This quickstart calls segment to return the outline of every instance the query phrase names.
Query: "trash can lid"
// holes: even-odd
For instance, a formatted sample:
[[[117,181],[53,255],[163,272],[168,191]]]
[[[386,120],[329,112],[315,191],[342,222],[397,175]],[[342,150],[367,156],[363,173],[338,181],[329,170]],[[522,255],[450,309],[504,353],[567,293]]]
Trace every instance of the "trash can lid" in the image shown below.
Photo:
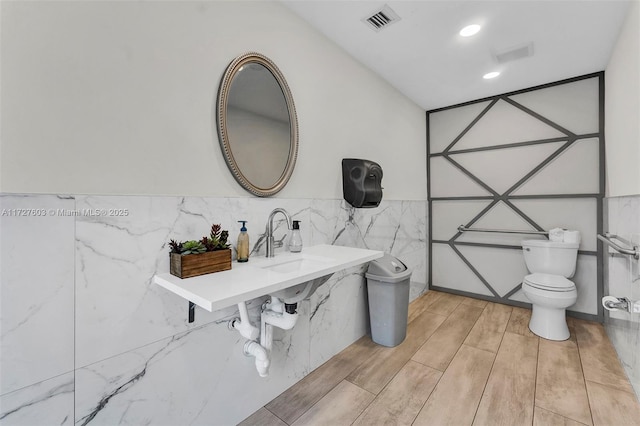
[[[372,275],[392,277],[403,272],[407,271],[407,266],[403,262],[391,255],[385,253],[383,257],[377,259],[370,262],[368,268],[367,273]]]

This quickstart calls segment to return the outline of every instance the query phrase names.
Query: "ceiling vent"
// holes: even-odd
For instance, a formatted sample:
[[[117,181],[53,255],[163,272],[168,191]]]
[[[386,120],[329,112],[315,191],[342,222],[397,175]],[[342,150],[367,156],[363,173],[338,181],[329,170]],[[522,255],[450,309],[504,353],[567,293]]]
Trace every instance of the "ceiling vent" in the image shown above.
[[[524,58],[528,57],[533,56],[534,53],[533,42],[529,42],[529,43],[512,47],[498,51],[496,50],[493,51],[493,55],[498,64],[502,64]]]
[[[388,5],[384,5],[384,7],[376,12],[370,16],[361,20],[364,22],[372,29],[377,32],[400,20],[401,19],[396,12],[391,9]]]

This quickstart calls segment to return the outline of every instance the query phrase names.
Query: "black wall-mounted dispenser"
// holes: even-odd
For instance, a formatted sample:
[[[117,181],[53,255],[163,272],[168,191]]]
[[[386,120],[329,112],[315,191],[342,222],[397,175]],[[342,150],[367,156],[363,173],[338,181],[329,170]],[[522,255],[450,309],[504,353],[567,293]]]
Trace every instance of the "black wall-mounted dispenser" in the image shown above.
[[[344,199],[354,207],[359,208],[370,208],[377,207],[382,199],[382,189],[381,182],[383,174],[381,166],[373,161],[361,159],[348,159],[342,159],[343,189]]]

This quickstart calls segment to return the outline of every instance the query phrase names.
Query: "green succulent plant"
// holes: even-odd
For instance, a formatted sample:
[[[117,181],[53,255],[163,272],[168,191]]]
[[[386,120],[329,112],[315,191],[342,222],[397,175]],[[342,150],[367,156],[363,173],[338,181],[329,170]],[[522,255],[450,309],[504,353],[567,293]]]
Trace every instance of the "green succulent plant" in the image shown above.
[[[181,255],[195,254],[199,254],[203,253],[207,251],[207,249],[200,241],[190,240],[182,243],[182,248]]]
[[[217,250],[229,248],[229,244],[227,243],[228,235],[228,231],[224,230],[221,230],[221,225],[219,224],[212,225],[210,234],[209,238],[206,237],[210,243],[213,248],[212,250]]]
[[[172,239],[169,243],[171,253],[186,255],[189,254],[200,254],[206,252],[228,249],[230,245],[228,243],[228,231],[222,230],[220,224],[214,224],[211,228],[210,235],[204,237],[199,241],[193,240],[182,242],[178,242]]]

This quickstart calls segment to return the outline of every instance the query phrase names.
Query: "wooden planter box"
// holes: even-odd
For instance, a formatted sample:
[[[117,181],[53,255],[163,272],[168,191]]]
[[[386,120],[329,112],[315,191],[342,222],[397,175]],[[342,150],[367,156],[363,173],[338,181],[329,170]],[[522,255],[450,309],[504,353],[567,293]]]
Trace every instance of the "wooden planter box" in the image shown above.
[[[199,254],[182,255],[174,253],[170,253],[170,273],[175,276],[182,278],[187,278],[195,276],[227,270],[231,270],[231,249],[227,249]]]

